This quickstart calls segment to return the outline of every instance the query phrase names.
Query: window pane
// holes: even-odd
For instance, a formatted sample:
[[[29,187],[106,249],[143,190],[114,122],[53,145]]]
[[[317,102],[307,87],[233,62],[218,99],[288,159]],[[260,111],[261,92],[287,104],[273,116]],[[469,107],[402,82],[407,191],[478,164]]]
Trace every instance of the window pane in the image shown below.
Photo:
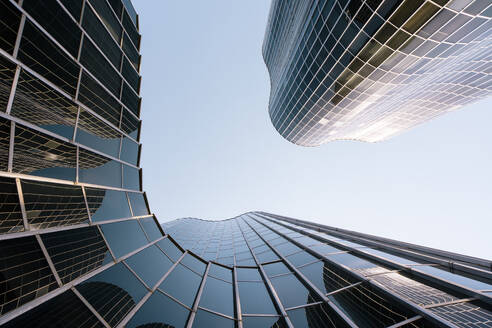
[[[203,291],[200,301],[200,306],[204,307],[208,309],[234,317],[234,310],[233,289],[232,284],[207,276],[207,277]]]
[[[11,115],[15,116],[71,140],[73,136],[75,123],[77,118],[78,106],[67,98],[24,70],[22,70],[19,77],[14,100],[11,110]]]
[[[148,215],[149,213],[145,199],[143,193],[135,193],[129,192],[128,195],[132,209],[134,216],[139,216]]]
[[[184,264],[185,265],[196,272],[200,274],[203,274],[206,268],[206,264],[199,260],[195,257],[189,254],[185,255],[185,256],[180,263]]]
[[[0,273],[2,290],[0,288],[0,315],[15,309],[20,306],[57,288],[58,285],[50,269],[43,253],[35,237],[31,236],[29,237],[5,240],[0,241]]]
[[[131,167],[127,165],[122,164],[123,170],[123,188],[127,189],[136,190],[140,190],[140,173],[139,169]]]
[[[139,145],[128,137],[124,137],[122,140],[122,146],[121,150],[120,159],[134,165],[137,165],[139,152]]]
[[[211,264],[209,268],[209,275],[225,280],[232,283],[232,270],[220,266],[215,264]]]
[[[1,326],[4,328],[35,327],[104,327],[96,317],[92,313],[86,305],[70,290],[45,302]]]
[[[318,328],[331,327],[335,328],[342,327],[350,327],[330,308],[325,303],[320,305],[312,306],[289,311],[288,310],[288,315],[291,321],[295,327],[307,327]],[[371,326],[360,326],[363,327],[373,327]]]
[[[197,313],[193,323],[193,327],[203,327],[226,328],[234,328],[236,323],[232,320],[219,316],[203,310],[198,309]]]
[[[124,218],[128,218],[132,216],[128,205],[128,203],[125,192],[110,190],[90,188],[85,188],[87,199],[92,221],[96,222],[106,220]]]
[[[201,276],[200,276],[183,266],[179,264],[170,274],[159,287],[159,288],[182,302],[191,308],[192,306],[201,281]]]
[[[113,157],[118,157],[120,149],[121,133],[111,127],[85,110],[81,108],[75,141],[86,146],[104,153]]]
[[[271,278],[271,281],[281,301],[285,308],[287,308],[310,303],[318,301],[316,297],[310,293],[302,283],[292,274],[288,275]]]
[[[278,314],[273,304],[269,294],[263,282],[238,282],[239,291],[242,313],[257,314]]]
[[[287,326],[284,323],[283,318],[279,317],[251,317],[247,316],[242,318],[243,320],[243,328],[283,328]]]
[[[112,259],[104,240],[97,227],[81,228],[40,235],[44,244],[63,283],[67,283],[78,277],[98,268]]]
[[[258,269],[254,268],[237,268],[237,277],[238,281],[244,280],[255,281],[263,281],[259,272]]]
[[[130,220],[128,221],[118,222],[109,224],[105,224],[100,226],[108,243],[116,258],[118,258],[139,248],[148,243],[147,239],[141,229],[137,220]]]
[[[153,217],[148,217],[150,218],[146,218],[140,219],[140,222],[147,235],[149,239],[149,241],[153,241],[163,236],[156,223]]]
[[[166,238],[157,243],[157,245],[172,259],[170,260],[176,261],[181,257],[183,253],[170,239]]]
[[[189,312],[186,308],[174,301],[170,298],[157,291],[150,296],[150,297],[140,309],[139,309],[126,326],[128,328],[153,326],[183,328],[186,326],[187,319]]]
[[[151,246],[146,248],[138,253],[125,260],[125,261],[145,282],[148,286],[152,288],[156,284],[158,280],[162,278],[165,273],[169,270],[173,263],[155,246]]]
[[[15,139],[13,172],[67,180],[75,180],[76,154],[76,147],[71,144],[41,133],[29,128],[16,124],[15,131]]]
[[[16,184],[15,180],[7,178],[0,177],[0,198],[3,200],[0,204],[0,234],[7,233],[19,232],[24,230],[23,221],[19,201]]]
[[[288,273],[291,272],[286,265],[282,262],[278,262],[276,263],[270,264],[263,266],[263,267],[265,271],[269,277],[280,274],[284,273]]]
[[[93,277],[76,286],[76,288],[104,319],[113,327],[117,325],[124,317],[141,299],[147,292],[147,291],[141,283],[121,262],[107,269]]]
[[[303,267],[298,270],[305,275],[316,287],[325,293],[331,292],[347,286],[358,281],[350,277],[340,269],[336,269],[333,265],[321,261]]]
[[[87,183],[120,188],[122,181],[121,168],[122,164],[119,162],[81,148],[79,151],[79,181]]]
[[[306,252],[303,251],[289,256],[286,259],[296,267],[298,267],[304,265],[304,264],[313,262],[317,260],[318,259]]]

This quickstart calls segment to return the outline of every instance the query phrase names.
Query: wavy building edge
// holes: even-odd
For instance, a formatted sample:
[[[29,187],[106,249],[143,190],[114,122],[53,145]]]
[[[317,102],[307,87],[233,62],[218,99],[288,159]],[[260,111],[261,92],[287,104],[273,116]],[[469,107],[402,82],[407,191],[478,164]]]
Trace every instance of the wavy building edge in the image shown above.
[[[4,0],[0,5],[0,207],[0,325],[7,327],[32,326],[108,327],[233,326],[241,327],[366,326],[432,326],[451,327],[473,317],[477,324],[487,324],[490,317],[490,261],[399,242],[261,212],[250,212],[229,220],[209,222],[186,219],[160,225],[151,212],[144,191],[140,166],[140,96],[138,17],[129,1],[67,0],[22,1]]]
[[[383,141],[434,118],[489,96],[491,92],[490,84],[491,24],[492,10],[489,3],[482,1],[402,1],[390,0],[382,1],[308,0],[286,1],[273,0],[269,15],[262,52],[270,77],[269,113],[272,124],[282,137],[295,144],[303,146],[317,146],[334,140],[348,140],[370,142]]]

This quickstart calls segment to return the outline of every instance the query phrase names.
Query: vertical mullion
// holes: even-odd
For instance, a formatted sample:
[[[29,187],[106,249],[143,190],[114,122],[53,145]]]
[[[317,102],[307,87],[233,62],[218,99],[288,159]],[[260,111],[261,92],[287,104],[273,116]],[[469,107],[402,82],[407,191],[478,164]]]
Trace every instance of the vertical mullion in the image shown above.
[[[59,286],[61,287],[63,284],[54,265],[48,252],[39,234],[36,234],[35,236],[41,249],[50,268]]]
[[[240,302],[239,291],[237,277],[237,270],[236,266],[233,266],[232,272],[233,276],[234,293],[235,303],[236,315],[238,324],[238,328],[243,328],[242,316],[242,312]]]
[[[23,12],[22,14],[21,20],[20,22],[16,40],[14,47],[13,53],[12,54],[14,58],[17,58],[18,53],[23,32],[26,19],[26,16]],[[22,0],[21,1],[21,3],[18,4],[22,7]]]
[[[16,123],[14,121],[10,121],[10,129],[9,144],[8,163],[7,171],[10,172],[12,172],[13,168],[13,160],[14,150],[15,142],[14,144],[15,134],[15,127]]]
[[[157,282],[152,288],[140,301],[125,317],[117,326],[117,328],[122,328],[126,326],[126,325],[132,318],[135,314],[150,297],[153,293],[155,293],[158,287],[169,275],[181,261],[188,252],[186,250],[180,257],[161,278]]]
[[[27,217],[27,215],[25,207],[25,202],[22,189],[21,182],[19,178],[15,178],[20,207],[24,226],[24,230],[26,231],[30,230],[30,226]]]
[[[276,292],[271,282],[259,261],[253,251],[240,225],[236,220],[236,224],[237,224],[249,249],[255,262],[266,285],[269,291],[270,295],[272,295],[276,306],[286,323],[289,328],[294,328],[294,327],[286,311],[281,302],[279,297]]]
[[[17,64],[16,69],[12,83],[9,97],[6,109],[6,114],[10,114],[14,99],[19,78],[21,69],[20,65],[18,65]]]
[[[72,286],[70,289],[84,304],[96,317],[100,322],[102,324],[107,328],[111,328],[109,324],[104,319],[93,307],[80,293],[76,288]]]
[[[198,307],[203,291],[206,281],[207,277],[211,264],[212,263],[208,262],[205,272],[204,272],[200,286],[190,313],[186,327],[187,328],[191,328],[198,309]]]
[[[287,259],[273,246],[259,234],[255,228],[245,221],[245,222],[259,237],[277,256],[283,260],[285,264],[289,267],[302,282],[306,285],[314,292],[344,320],[350,327],[355,328],[359,328],[339,307],[329,300],[327,296],[322,292],[308,279]],[[272,231],[274,230],[268,227],[266,227]],[[255,220],[255,222],[261,223]]]

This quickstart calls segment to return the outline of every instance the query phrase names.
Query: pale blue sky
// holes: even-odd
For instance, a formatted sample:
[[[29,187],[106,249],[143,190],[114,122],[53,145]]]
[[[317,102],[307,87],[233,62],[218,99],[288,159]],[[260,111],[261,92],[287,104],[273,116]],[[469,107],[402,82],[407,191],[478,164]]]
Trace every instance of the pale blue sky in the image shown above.
[[[492,258],[492,97],[441,117],[385,142],[374,144],[344,141],[328,143],[314,148],[297,147],[283,139],[273,127],[268,116],[269,78],[261,56],[261,48],[270,1],[260,0],[239,1],[223,0],[193,1],[166,0],[162,1],[132,0],[140,17],[140,27],[142,34],[142,107],[143,129],[141,139],[143,146],[141,162],[144,186],[147,192],[151,208],[161,222],[189,216],[207,219],[226,219],[251,210],[261,210],[485,258]]]

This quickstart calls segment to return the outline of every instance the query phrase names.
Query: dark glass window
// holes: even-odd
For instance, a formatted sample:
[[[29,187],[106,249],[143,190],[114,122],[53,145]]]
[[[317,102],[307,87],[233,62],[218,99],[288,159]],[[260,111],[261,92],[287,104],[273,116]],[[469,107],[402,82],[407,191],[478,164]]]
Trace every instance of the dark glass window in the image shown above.
[[[286,326],[283,320],[283,318],[279,317],[251,317],[247,316],[242,318],[243,320],[243,328],[285,328]]]
[[[281,301],[285,308],[288,308],[300,305],[311,303],[318,301],[306,288],[292,273],[288,275],[280,276],[271,278],[271,281]]]
[[[116,258],[118,258],[139,248],[148,243],[147,239],[144,234],[137,220],[128,220],[130,221],[125,221],[101,225],[101,228],[108,243]]]
[[[354,269],[368,269],[377,268],[378,266],[373,263],[370,262],[353,255],[348,253],[341,253],[343,254],[339,254],[329,255],[326,257],[335,262],[343,265],[349,268]]]
[[[125,79],[128,83],[133,89],[134,91],[138,93],[140,88],[140,77],[135,69],[126,57],[124,57],[122,69],[122,74]]]
[[[334,291],[347,286],[354,283],[359,282],[353,278],[346,273],[341,270],[336,268],[331,264],[321,261],[299,268],[299,271],[303,274],[320,290],[326,293]]]
[[[189,311],[184,307],[158,291],[155,291],[140,309],[136,313],[129,322],[126,327],[130,328],[141,327],[139,328],[148,327],[174,327],[176,328],[185,327],[189,313]]]
[[[127,189],[136,190],[140,190],[140,170],[136,168],[126,165],[122,164],[123,170],[123,188]]]
[[[386,327],[395,324],[416,315],[412,313],[405,313],[403,308],[394,302],[387,300],[385,296],[375,290],[369,285],[359,285],[354,287],[350,288],[328,296],[328,298],[332,301],[359,327]]]
[[[232,271],[229,269],[215,264],[211,264],[209,268],[209,275],[219,278],[232,283]]]
[[[89,151],[81,148],[79,150],[79,181],[81,182],[114,187],[121,187],[122,176],[121,173],[121,163],[117,161]]]
[[[276,262],[278,263],[274,263],[263,266],[263,267],[265,271],[269,277],[280,274],[287,273],[291,272],[285,264],[281,262]]]
[[[125,11],[123,15],[123,17],[122,22],[126,32],[128,33],[128,35],[137,49],[139,48],[140,40],[140,36],[137,30],[136,26],[129,16],[127,11]]]
[[[78,65],[71,59],[40,31],[28,20],[26,20],[23,33],[22,39],[19,50],[18,58],[26,65],[71,95],[75,95],[76,88],[79,71]]]
[[[121,150],[120,159],[134,165],[137,165],[139,152],[139,145],[128,137],[124,137],[122,140],[122,145]]]
[[[82,228],[41,235],[44,244],[51,258],[60,278],[64,284],[68,283],[76,278],[96,269],[112,259],[104,240],[97,227]]]
[[[141,299],[147,292],[142,284],[121,262],[107,269],[93,277],[92,277],[75,287],[103,318],[107,321],[110,326],[115,327],[125,316]]]
[[[120,68],[122,53],[118,45],[107,30],[101,21],[97,17],[95,13],[88,7],[84,9],[84,17],[82,23],[82,25],[85,30],[92,39],[98,46],[110,61],[116,68]]]
[[[126,133],[136,140],[138,140],[139,134],[140,125],[140,121],[128,111],[127,110],[123,110],[122,116],[121,129]]]
[[[92,221],[99,221],[123,218],[128,218],[132,216],[128,205],[128,203],[125,192],[110,190],[90,188],[85,188],[87,199]]]
[[[0,93],[0,111],[5,112],[10,95],[10,91],[12,84],[16,69],[16,65],[0,55],[0,87],[2,91]],[[2,32],[1,21],[0,23],[0,33]]]
[[[78,106],[67,98],[24,70],[22,70],[20,74],[13,103],[11,110],[11,115],[15,116],[50,131],[72,140],[78,110]]]
[[[181,257],[183,253],[170,239],[166,238],[157,243],[157,245],[172,259],[170,260],[176,261]]]
[[[170,268],[173,264],[166,255],[165,255],[155,246],[150,246],[127,259],[125,261],[149,287],[153,287],[163,276]]]
[[[5,240],[0,241],[0,315],[15,309],[20,306],[57,288],[58,285],[50,269],[43,253],[35,237],[31,236],[29,237]]]
[[[134,216],[139,216],[148,215],[149,213],[145,199],[143,193],[136,193],[128,192],[128,195]]]
[[[244,282],[238,281],[240,301],[242,313],[255,314],[278,314],[273,304],[269,294],[263,282]]]
[[[197,274],[183,266],[179,264],[174,269],[159,287],[162,290],[185,304],[191,308],[192,306],[202,278]]]
[[[95,10],[101,17],[102,22],[104,23],[109,31],[113,36],[115,40],[119,41],[121,38],[122,28],[117,18],[114,14],[107,2],[108,1],[90,0],[90,3]]]
[[[127,83],[124,83],[123,86],[122,96],[121,99],[123,104],[127,106],[127,108],[137,116],[139,116],[140,112],[140,104],[141,100],[137,94],[131,89]]]
[[[148,237],[149,241],[153,241],[163,236],[156,223],[154,219],[154,217],[150,217],[146,218],[140,219],[140,222],[142,226]]]
[[[70,290],[45,302],[1,326],[7,328],[30,327],[80,327],[103,328],[104,326],[94,315],[84,303]]]
[[[139,70],[140,60],[140,56],[138,52],[135,48],[134,46],[127,35],[128,34],[124,34],[122,48],[124,52],[128,58],[131,63],[137,71]]]
[[[199,260],[195,257],[189,254],[188,254],[179,262],[185,265],[189,268],[200,274],[203,274],[206,268],[206,264]]]
[[[204,288],[200,300],[200,306],[221,313],[234,317],[234,308],[233,291],[233,287],[230,283],[208,276],[207,277]]]
[[[26,127],[17,124],[15,128],[15,138],[13,172],[40,176],[68,180],[75,180],[76,154],[76,147],[70,143],[59,140]]]
[[[331,327],[335,328],[342,327],[350,327],[347,323],[338,316],[328,305],[324,304],[312,306],[288,311],[288,315],[291,321],[295,327],[309,327],[318,328]],[[360,326],[363,327],[370,327],[368,326]]]
[[[82,1],[84,0],[61,0],[61,2],[65,7],[78,22],[80,19],[82,5]]]
[[[236,273],[238,281],[244,280],[245,281],[262,281],[262,279],[259,271],[255,268],[237,268],[237,273]]]
[[[308,253],[303,251],[300,252],[287,257],[287,260],[291,263],[296,267],[298,267],[304,265],[304,264],[313,262],[317,260],[318,259]]]
[[[32,229],[41,229],[58,226],[63,226],[79,224],[88,222],[88,215],[82,190],[79,186],[57,184],[26,180],[21,180],[23,194],[27,218],[29,224]]]
[[[199,309],[194,320],[193,325],[195,327],[203,327],[226,328],[235,328],[235,323],[233,320],[220,316],[211,313],[203,310]]]
[[[10,141],[10,134],[12,122],[4,118],[0,117],[0,170],[5,171],[9,170],[8,169]]]
[[[7,178],[0,177],[0,200],[1,198],[0,207],[0,234],[8,233],[19,232],[24,230],[23,221],[19,201],[15,179]]]
[[[0,4],[0,35],[2,35],[2,38],[0,38],[0,47],[11,55],[13,53],[14,47],[21,18],[21,14],[17,8],[12,4],[8,1],[2,1]]]
[[[121,78],[116,71],[108,62],[100,52],[88,38],[84,38],[80,59],[81,64],[91,72],[105,87],[117,97],[119,97],[120,90],[121,86]]]
[[[113,157],[117,158],[120,150],[121,133],[111,127],[85,110],[81,109],[78,123],[76,137],[75,141],[91,148],[102,152]]]
[[[340,252],[341,250],[332,246],[325,244],[319,244],[321,245],[312,246],[309,248],[317,252],[322,255],[328,254],[336,252]]]
[[[102,88],[98,82],[97,82],[85,72],[83,71],[78,98],[82,103],[115,126],[119,126],[121,111],[121,106],[117,100],[112,95]]]
[[[63,9],[56,0],[45,0],[41,1],[35,0],[24,0],[22,6],[26,11],[32,17],[69,52],[72,56],[77,57],[82,31],[80,29],[77,25]]]
[[[492,290],[492,284],[482,282],[476,279],[471,279],[465,276],[450,272],[437,267],[425,266],[419,266],[414,269],[434,276],[466,287],[471,289],[480,290]]]

